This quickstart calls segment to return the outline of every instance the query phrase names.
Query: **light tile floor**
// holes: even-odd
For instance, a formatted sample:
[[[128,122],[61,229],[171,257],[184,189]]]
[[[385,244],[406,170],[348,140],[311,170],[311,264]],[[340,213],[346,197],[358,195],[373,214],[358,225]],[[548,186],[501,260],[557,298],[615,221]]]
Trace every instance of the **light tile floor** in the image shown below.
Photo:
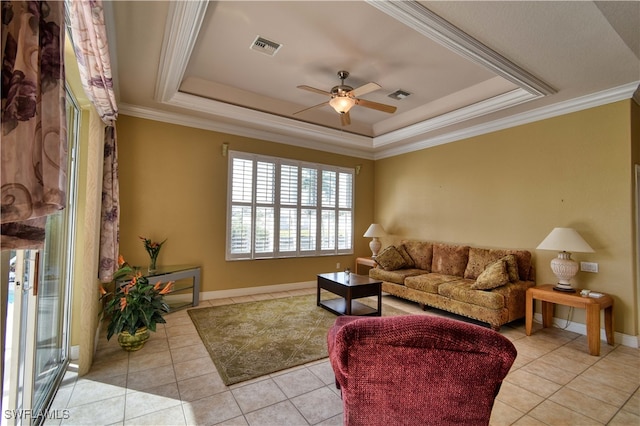
[[[166,315],[167,324],[161,324],[141,351],[128,354],[120,349],[115,338],[108,342],[102,337],[90,373],[80,378],[70,368],[52,404],[51,410],[67,410],[68,419],[47,422],[68,425],[292,425],[342,425],[342,406],[339,391],[335,389],[333,372],[327,359],[231,386],[224,386],[186,311],[182,310]],[[618,345],[612,347],[602,342],[601,357],[589,356],[585,336],[557,328],[543,329],[537,323],[532,336],[525,336],[523,321],[501,327],[501,332],[513,342],[518,351],[518,356],[497,397],[491,419],[491,425],[640,425],[640,350]],[[203,301],[200,307],[303,294],[315,293],[315,289],[292,292]],[[423,312],[414,304],[385,295],[384,303],[417,314],[445,314],[436,310]]]

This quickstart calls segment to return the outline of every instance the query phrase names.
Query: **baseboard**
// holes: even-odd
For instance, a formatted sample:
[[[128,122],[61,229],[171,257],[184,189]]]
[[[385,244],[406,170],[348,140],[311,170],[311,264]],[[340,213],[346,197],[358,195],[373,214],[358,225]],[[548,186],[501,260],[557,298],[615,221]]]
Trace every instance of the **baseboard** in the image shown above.
[[[297,290],[303,289],[316,288],[317,284],[316,281],[303,282],[273,285],[267,286],[251,287],[235,289],[201,292],[200,294],[200,300],[205,300],[237,297],[268,293]]]
[[[554,326],[583,335],[586,335],[586,325],[581,323],[574,322],[559,318],[554,317],[553,322]],[[626,346],[633,348],[639,348],[640,346],[639,342],[640,336],[635,336],[624,334],[625,333],[614,332],[614,342]],[[534,321],[542,324],[542,316],[539,312],[534,315]],[[604,328],[600,328],[600,340],[606,340],[606,333]]]

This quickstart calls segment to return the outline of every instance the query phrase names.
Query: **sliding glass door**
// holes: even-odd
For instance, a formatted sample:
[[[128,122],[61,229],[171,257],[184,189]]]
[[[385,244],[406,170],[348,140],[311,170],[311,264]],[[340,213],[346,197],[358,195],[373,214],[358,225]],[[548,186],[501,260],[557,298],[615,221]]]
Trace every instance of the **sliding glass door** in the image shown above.
[[[67,106],[69,149],[67,170],[68,180],[67,207],[47,218],[44,249],[40,250],[14,250],[9,255],[9,265],[3,265],[2,270],[9,273],[9,287],[5,347],[5,362],[2,407],[2,424],[13,425],[39,424],[48,419],[59,421],[61,413],[50,413],[46,409],[66,369],[69,359],[69,343],[68,338],[71,291],[71,262],[73,254],[76,190],[76,161],[78,110],[72,98],[68,95]]]

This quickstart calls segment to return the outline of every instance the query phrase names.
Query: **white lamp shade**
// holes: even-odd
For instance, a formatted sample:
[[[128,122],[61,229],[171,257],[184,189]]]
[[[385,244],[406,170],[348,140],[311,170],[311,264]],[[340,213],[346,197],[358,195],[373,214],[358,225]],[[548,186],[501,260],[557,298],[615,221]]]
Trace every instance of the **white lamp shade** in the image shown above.
[[[566,228],[558,227],[553,229],[549,235],[538,245],[537,249],[546,250],[589,253],[593,253],[594,251],[590,245],[583,239],[577,231],[572,228]]]
[[[386,235],[386,233],[382,226],[378,224],[374,223],[369,226],[369,227],[365,233],[364,233],[363,237],[367,237],[371,238],[376,237],[381,237]]]

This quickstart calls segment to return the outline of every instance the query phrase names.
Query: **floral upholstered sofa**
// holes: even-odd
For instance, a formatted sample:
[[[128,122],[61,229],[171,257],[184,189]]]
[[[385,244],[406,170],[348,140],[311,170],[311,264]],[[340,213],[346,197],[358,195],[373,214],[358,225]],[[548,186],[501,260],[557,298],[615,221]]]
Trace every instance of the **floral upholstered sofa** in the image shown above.
[[[535,275],[530,252],[525,250],[492,249],[425,241],[402,241],[399,245],[387,247],[379,253],[376,259],[377,266],[369,271],[370,277],[382,281],[382,291],[398,297],[417,302],[423,307],[430,306],[487,323],[496,331],[500,326],[525,316],[525,295],[527,288],[535,286]]]

